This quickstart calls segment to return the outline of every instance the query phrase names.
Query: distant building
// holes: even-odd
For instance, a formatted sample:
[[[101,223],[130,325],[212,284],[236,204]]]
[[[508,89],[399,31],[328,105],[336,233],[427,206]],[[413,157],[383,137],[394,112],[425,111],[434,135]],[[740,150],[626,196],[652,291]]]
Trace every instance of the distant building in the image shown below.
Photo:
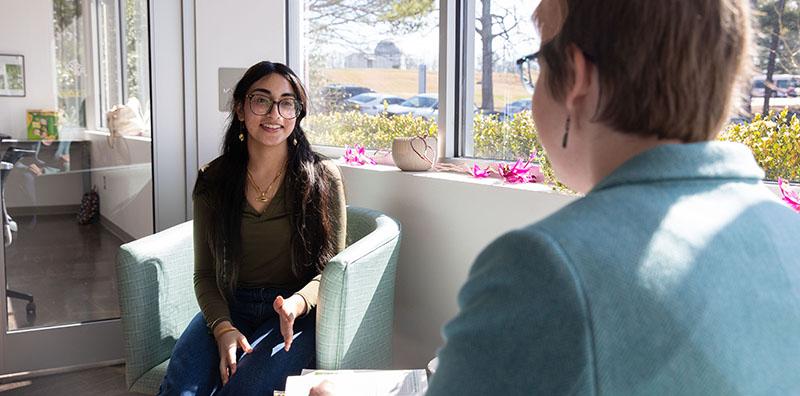
[[[401,67],[402,57],[402,53],[398,47],[392,42],[388,40],[383,40],[376,45],[375,52],[375,67],[380,68],[393,68],[398,69]]]
[[[345,59],[345,67],[350,68],[389,68],[400,69],[403,65],[403,55],[400,49],[390,40],[383,40],[375,46],[374,54],[362,53],[355,53],[348,55]]]
[[[352,53],[354,54],[347,55],[345,59],[345,68],[373,68],[375,59],[373,55],[369,54],[361,53]]]

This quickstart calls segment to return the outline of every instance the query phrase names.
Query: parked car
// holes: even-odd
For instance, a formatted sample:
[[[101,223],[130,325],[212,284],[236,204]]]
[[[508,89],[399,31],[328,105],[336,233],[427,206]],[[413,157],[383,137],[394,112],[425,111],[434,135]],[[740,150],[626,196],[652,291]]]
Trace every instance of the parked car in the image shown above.
[[[530,97],[525,99],[522,99],[511,102],[507,104],[504,108],[503,112],[507,115],[511,115],[527,110],[531,110],[532,101]]]
[[[414,96],[399,104],[392,105],[388,106],[387,113],[391,115],[411,114],[411,115],[428,119],[435,119],[438,112],[438,95],[425,93]]]
[[[359,111],[366,114],[375,115],[385,112],[389,105],[395,105],[403,103],[406,99],[394,95],[369,92],[354,96],[346,100],[348,109]]]
[[[796,75],[782,74],[776,74],[771,78],[774,83],[771,87],[772,91],[772,97],[796,97],[800,92],[800,76]],[[754,78],[751,93],[751,97],[764,97],[766,89],[766,75],[761,75]]]
[[[347,100],[354,96],[365,93],[374,92],[372,89],[365,87],[354,85],[330,84],[323,87],[320,93],[321,110],[324,112],[339,111],[345,110]]]

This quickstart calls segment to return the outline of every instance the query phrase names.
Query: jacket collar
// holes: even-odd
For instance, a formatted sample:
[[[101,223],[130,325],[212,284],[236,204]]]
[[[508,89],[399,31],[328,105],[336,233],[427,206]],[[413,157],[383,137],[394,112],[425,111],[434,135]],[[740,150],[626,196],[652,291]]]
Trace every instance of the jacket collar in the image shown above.
[[[646,151],[630,159],[597,184],[592,190],[593,192],[624,184],[637,184],[670,180],[707,179],[749,179],[757,182],[765,177],[764,173],[757,163],[748,147],[738,143],[713,141],[709,142],[661,145]]]

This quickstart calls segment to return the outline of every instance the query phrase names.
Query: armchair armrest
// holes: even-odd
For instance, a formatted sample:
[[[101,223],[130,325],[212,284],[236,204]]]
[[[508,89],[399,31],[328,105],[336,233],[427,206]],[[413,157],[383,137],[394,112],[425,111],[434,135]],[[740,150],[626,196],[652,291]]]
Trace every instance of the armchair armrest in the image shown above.
[[[199,310],[193,290],[193,273],[194,259],[192,222],[189,221],[150,236],[122,245],[117,255],[117,273],[121,315],[125,342],[126,380],[129,389],[150,389],[154,380],[160,382],[161,378],[149,378],[145,374],[168,359],[175,343],[192,318]],[[137,384],[141,380],[148,384]]]
[[[395,274],[400,238],[400,225],[388,216],[372,210],[349,207],[348,212],[348,239],[364,235],[330,260],[323,272],[321,283],[317,313],[317,367],[324,369],[386,368],[391,364],[391,357]]]

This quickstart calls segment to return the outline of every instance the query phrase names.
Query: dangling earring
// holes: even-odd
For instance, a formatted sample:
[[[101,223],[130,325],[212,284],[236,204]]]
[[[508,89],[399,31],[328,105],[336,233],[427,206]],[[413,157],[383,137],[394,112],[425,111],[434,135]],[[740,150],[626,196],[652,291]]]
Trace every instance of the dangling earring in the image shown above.
[[[565,126],[565,130],[562,141],[562,148],[566,148],[567,146],[570,124],[571,119],[569,114],[566,119]]]
[[[298,144],[296,137],[295,139],[294,137],[292,142],[294,146],[297,146],[297,142]]]
[[[245,138],[245,136],[244,131],[242,132],[240,132],[239,136],[238,134],[238,139],[242,142],[244,142]]]

